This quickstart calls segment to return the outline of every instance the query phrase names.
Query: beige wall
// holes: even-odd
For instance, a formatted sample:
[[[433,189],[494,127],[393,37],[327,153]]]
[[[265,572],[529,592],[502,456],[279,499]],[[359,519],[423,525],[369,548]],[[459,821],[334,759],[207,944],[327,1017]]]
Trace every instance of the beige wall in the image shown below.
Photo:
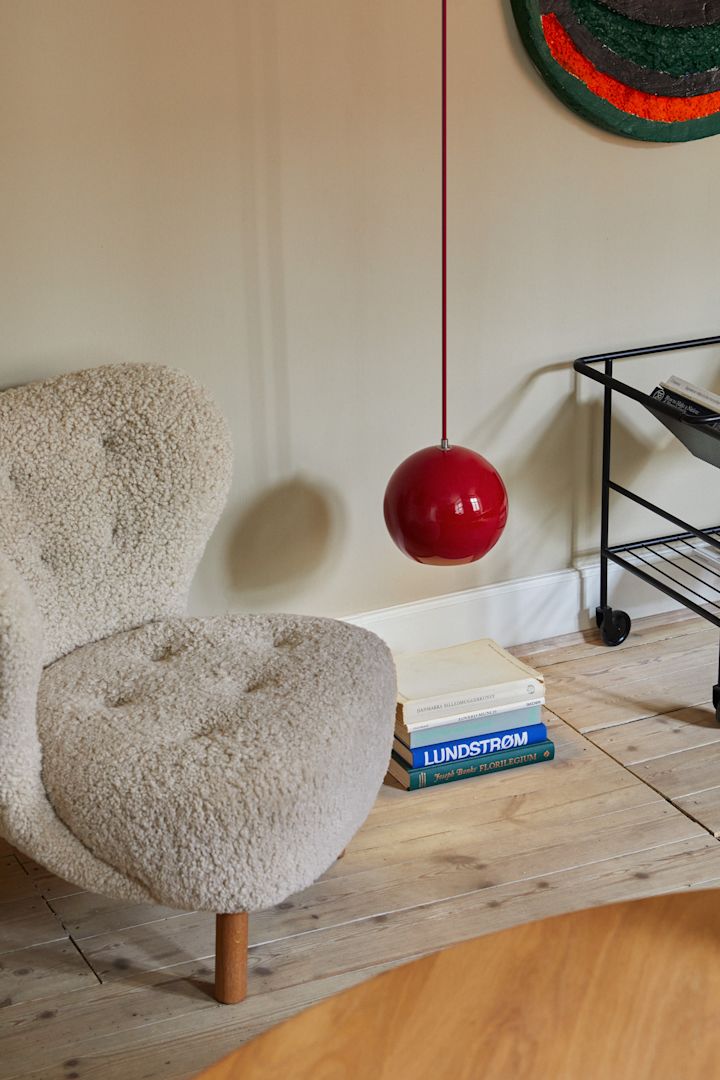
[[[283,608],[341,614],[564,567],[595,542],[586,485],[591,472],[594,410],[576,401],[569,370],[544,370],[584,351],[718,330],[716,239],[720,225],[720,138],[675,147],[638,144],[604,134],[573,117],[541,84],[519,46],[505,0],[451,0],[450,241],[451,438],[484,452],[503,472],[512,499],[510,524],[496,551],[476,566],[454,569],[417,567],[397,553],[384,531],[381,505],[387,476],[407,453],[438,438],[438,18],[439,0],[0,0],[0,383],[7,385],[83,366],[125,360],[170,363],[198,375],[222,401],[232,423],[238,460],[231,503],[204,560],[194,597],[195,608]],[[678,476],[686,505],[709,500],[715,474],[685,458],[651,424],[636,435],[629,422],[619,441],[632,458],[628,473],[656,494]]]

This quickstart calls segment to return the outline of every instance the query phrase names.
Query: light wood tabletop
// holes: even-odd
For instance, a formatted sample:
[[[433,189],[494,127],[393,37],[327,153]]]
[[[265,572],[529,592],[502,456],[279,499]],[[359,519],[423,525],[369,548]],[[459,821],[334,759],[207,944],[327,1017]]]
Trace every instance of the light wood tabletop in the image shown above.
[[[503,1080],[532,1077],[538,1080],[707,1080],[720,1076],[720,1029],[716,1015],[720,999],[720,891],[708,890],[660,896],[566,914],[490,934],[401,966],[329,999],[270,1030],[199,1075],[198,1080],[393,1080],[404,1077]]]

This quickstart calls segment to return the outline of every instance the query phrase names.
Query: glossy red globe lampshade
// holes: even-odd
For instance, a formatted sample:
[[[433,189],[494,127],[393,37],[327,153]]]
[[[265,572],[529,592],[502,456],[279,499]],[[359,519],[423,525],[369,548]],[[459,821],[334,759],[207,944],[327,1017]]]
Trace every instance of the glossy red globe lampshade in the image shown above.
[[[415,561],[433,565],[465,564],[475,561],[491,550],[503,532],[508,514],[507,492],[499,474],[485,458],[468,448],[429,446],[413,454],[401,463],[389,479],[384,500],[384,516],[389,533],[399,549]]]

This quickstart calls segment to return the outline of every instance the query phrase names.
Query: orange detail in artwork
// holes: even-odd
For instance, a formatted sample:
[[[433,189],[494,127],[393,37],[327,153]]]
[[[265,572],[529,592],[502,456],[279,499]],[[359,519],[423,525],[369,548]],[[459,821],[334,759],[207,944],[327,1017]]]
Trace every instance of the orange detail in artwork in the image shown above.
[[[688,98],[653,95],[627,86],[610,76],[599,71],[577,48],[554,14],[542,15],[543,31],[547,44],[554,59],[563,69],[583,82],[590,91],[622,111],[644,119],[669,123],[692,120],[712,115],[720,110],[720,91]]]

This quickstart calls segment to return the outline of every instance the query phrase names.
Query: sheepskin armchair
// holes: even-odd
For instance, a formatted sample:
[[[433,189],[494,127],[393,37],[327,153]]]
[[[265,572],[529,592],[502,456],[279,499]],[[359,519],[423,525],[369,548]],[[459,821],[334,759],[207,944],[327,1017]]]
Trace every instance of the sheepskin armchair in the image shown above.
[[[227,497],[233,456],[226,422],[202,388],[184,374],[152,365],[112,365],[0,392],[0,834],[56,874],[86,889],[129,900],[152,900],[175,908],[218,912],[218,999],[238,1000],[245,991],[237,950],[246,944],[247,912],[266,907],[311,884],[336,859],[365,819],[381,784],[390,754],[396,692],[393,662],[386,646],[369,632],[334,620],[293,615],[229,615],[194,619],[183,615],[192,575]]]

